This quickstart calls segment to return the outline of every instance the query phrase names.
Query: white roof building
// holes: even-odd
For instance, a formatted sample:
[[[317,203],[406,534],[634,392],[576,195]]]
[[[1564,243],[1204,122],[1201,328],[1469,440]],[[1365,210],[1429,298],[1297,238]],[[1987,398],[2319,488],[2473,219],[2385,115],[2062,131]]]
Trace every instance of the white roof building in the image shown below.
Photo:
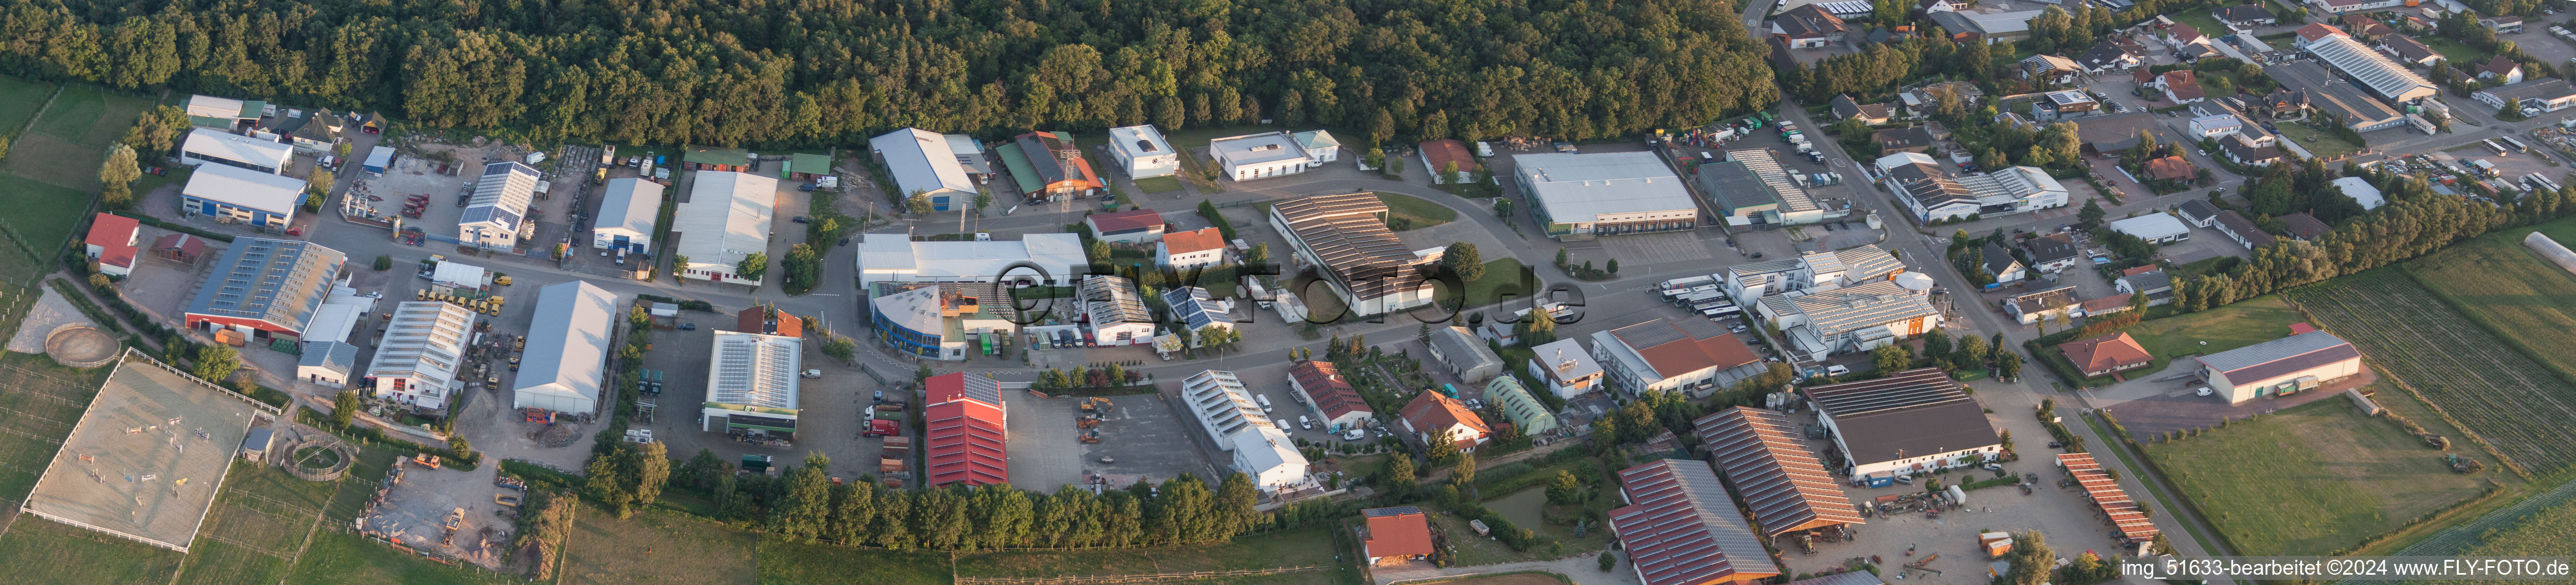
[[[2171,215],[2163,213],[2149,213],[2144,215],[2112,221],[2108,225],[2112,230],[2137,237],[2150,243],[2166,243],[2188,239],[2189,226],[2179,219]]]
[[[1341,146],[1340,142],[1326,130],[1319,129],[1291,134],[1293,138],[1309,157],[1310,165],[1317,166],[1326,163],[1337,161]]]
[[[270,173],[279,173],[287,167],[293,154],[293,146],[284,143],[200,127],[192,129],[182,145],[182,163],[197,167],[209,161]]]
[[[1089,265],[1078,234],[1065,233],[1032,233],[1017,241],[914,241],[904,233],[879,233],[861,235],[857,261],[863,288],[874,282],[996,282],[1002,280],[1039,280],[1066,286]]]
[[[1533,209],[1550,234],[1562,238],[1586,238],[1599,234],[1676,230],[1696,227],[1700,209],[1679,177],[1653,152],[1515,154],[1515,178],[1536,201]]]
[[[2382,54],[2347,37],[2341,36],[2329,36],[2305,45],[2305,49],[2336,69],[2351,77],[2380,96],[2396,102],[2405,102],[2432,96],[2437,92],[2436,88],[2409,68],[2399,64]]]
[[[1149,343],[1157,325],[1150,311],[1142,301],[1141,293],[1134,282],[1123,277],[1095,275],[1084,279],[1079,289],[1079,296],[1095,345],[1107,346]]]
[[[799,374],[801,363],[801,338],[718,330],[713,332],[714,339],[706,384],[708,401],[704,404],[702,430],[713,430],[716,419],[725,418],[727,427],[750,426],[775,427],[780,425],[770,424],[747,425],[734,418],[761,418],[787,421],[789,426],[797,419]]]
[[[599,214],[593,221],[594,248],[605,249],[625,248],[633,252],[643,252],[649,248],[665,190],[662,184],[637,178],[628,177],[609,180],[606,185]]]
[[[613,294],[593,284],[579,280],[541,287],[513,395],[512,408],[537,408],[557,412],[587,414],[598,411],[617,302]]]
[[[1310,157],[1288,132],[1270,132],[1266,133],[1218,138],[1210,141],[1211,156],[1219,162],[1226,176],[1238,181],[1299,173],[1307,169],[1312,161]]]
[[[186,102],[185,111],[188,116],[199,118],[217,119],[235,123],[244,119],[245,101],[238,99],[195,94]],[[258,116],[254,113],[248,119],[255,120]]]
[[[200,167],[181,190],[182,197],[226,206],[268,212],[291,219],[304,199],[307,182],[303,179],[222,165]]]
[[[480,289],[491,282],[490,271],[484,268],[453,261],[439,261],[431,272],[430,279],[434,285],[453,288]]]
[[[2359,177],[2343,177],[2335,180],[2331,183],[2344,195],[2354,200],[2366,210],[2374,209],[2384,204],[2385,200],[2381,191],[2364,179]]]
[[[507,250],[515,247],[521,234],[526,213],[540,181],[540,173],[533,168],[514,160],[487,164],[475,185],[472,196],[458,223],[460,243],[488,250]]]
[[[733,281],[758,286],[762,281],[744,279],[735,273],[737,265],[749,254],[766,253],[772,229],[777,180],[770,177],[738,172],[714,171],[693,171],[689,201],[681,204],[676,213],[673,234],[678,240],[673,253],[689,258],[689,265],[681,270],[683,276],[700,280]]]
[[[399,303],[385,326],[386,331],[364,376],[375,379],[374,395],[424,411],[444,414],[447,399],[463,385],[456,377],[472,332],[474,313],[460,306],[438,301],[414,301]]]
[[[917,192],[937,197],[952,193],[973,194],[978,189],[958,159],[947,136],[915,128],[906,128],[870,138],[870,148],[881,158],[897,187],[906,195]]]
[[[1178,173],[1179,154],[1152,124],[1112,128],[1109,131],[1111,149],[1120,166],[1128,171],[1133,178],[1145,178],[1167,176]]]
[[[1231,371],[1206,370],[1182,380],[1181,393],[1187,407],[1216,445],[1232,451],[1236,446],[1231,438],[1240,433],[1257,433],[1260,428],[1274,428],[1272,423],[1237,376]]]
[[[1235,433],[1231,438],[1232,468],[1246,474],[1263,492],[1275,492],[1285,489],[1293,489],[1305,482],[1311,463],[1296,450],[1292,439],[1280,429],[1270,426],[1262,426],[1252,430]]]
[[[1599,387],[1604,374],[1603,368],[1580,343],[1579,338],[1570,337],[1533,347],[1533,356],[1526,368],[1544,383],[1547,389],[1561,397],[1570,399]]]
[[[300,341],[309,344],[314,343],[347,341],[363,318],[374,313],[380,295],[359,295],[354,288],[334,285],[327,299],[315,311]]]

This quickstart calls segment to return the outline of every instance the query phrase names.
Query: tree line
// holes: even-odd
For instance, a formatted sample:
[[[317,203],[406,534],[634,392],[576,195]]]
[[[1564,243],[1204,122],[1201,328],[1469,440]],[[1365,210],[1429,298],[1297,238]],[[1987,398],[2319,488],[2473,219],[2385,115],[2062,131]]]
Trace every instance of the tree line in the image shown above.
[[[315,107],[383,112],[433,127],[502,128],[531,136],[645,143],[843,145],[898,126],[994,135],[1035,126],[1084,130],[1150,122],[1165,129],[1260,122],[1361,129],[1367,138],[1535,135],[1583,139],[1695,125],[1776,101],[1764,45],[1745,34],[1734,4],[1669,0],[1552,4],[1486,0],[1426,4],[1311,0],[1195,0],[959,3],[903,0],[716,3],[568,2],[537,6],[502,0],[460,0],[432,3],[266,3],[19,0],[0,12],[0,72],[134,89],[157,86]]]
[[[2254,252],[2252,260],[2233,264],[2228,270],[2175,282],[2175,302],[2184,313],[2204,310],[2306,284],[2408,260],[2492,231],[2542,223],[2576,213],[2576,189],[2536,190],[2505,206],[2434,192],[2424,180],[2379,169],[2346,168],[2346,174],[2367,178],[2387,195],[2387,205],[2336,226],[2332,232],[2310,241],[2283,238]],[[2293,190],[2313,194],[2322,191],[2302,188],[2294,181]],[[2256,185],[2253,190],[2269,190],[2267,185]],[[2265,182],[2286,180],[2275,176]]]

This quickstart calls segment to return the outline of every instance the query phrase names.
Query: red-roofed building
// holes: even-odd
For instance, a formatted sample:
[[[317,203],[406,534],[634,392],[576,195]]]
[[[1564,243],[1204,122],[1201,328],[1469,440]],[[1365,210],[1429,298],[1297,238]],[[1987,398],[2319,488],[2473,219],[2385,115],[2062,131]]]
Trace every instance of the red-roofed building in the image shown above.
[[[1592,355],[1605,371],[1610,384],[1633,397],[1656,391],[1684,392],[1693,397],[1702,397],[1768,370],[1766,364],[1742,341],[1717,324],[1705,319],[1659,319],[1593,334]]]
[[[1165,232],[1165,221],[1160,213],[1150,209],[1136,209],[1127,211],[1095,214],[1085,217],[1085,224],[1092,229],[1096,237],[1102,241],[1139,244],[1161,240]]]
[[[136,259],[139,222],[132,218],[106,213],[98,213],[84,239],[88,256],[99,263],[99,272],[121,277],[130,275]]]
[[[2179,156],[2168,156],[2148,161],[2145,165],[2145,174],[2149,180],[2190,180],[2198,177],[2198,169]]]
[[[1628,505],[1609,511],[1608,520],[1642,585],[1707,585],[1760,582],[1783,572],[1772,560],[1724,486],[1706,463],[1690,460],[1666,459],[1621,470],[1621,495]]]
[[[1372,565],[1401,565],[1412,560],[1423,558],[1435,551],[1425,512],[1414,506],[1396,506],[1361,510],[1366,522],[1362,535],[1367,556]]]
[[[1289,366],[1289,381],[1299,400],[1310,408],[1323,414],[1319,423],[1329,428],[1335,426],[1356,427],[1375,415],[1374,411],[1339,372],[1335,363],[1303,359]]]
[[[2321,23],[2310,23],[2296,32],[2296,38],[2293,42],[2295,48],[2303,48],[2307,45],[2318,41],[2329,36],[2343,36],[2349,38],[2349,34],[2334,26]]]
[[[1433,183],[1465,183],[1473,180],[1473,173],[1479,166],[1464,143],[1455,139],[1440,139],[1418,143],[1419,157],[1433,177]],[[1454,163],[1455,175],[1443,177],[1442,172]]]
[[[2152,86],[2163,91],[2167,99],[2177,103],[2188,103],[2205,99],[2205,91],[2196,79],[2196,72],[2189,70],[2167,72],[2153,81]]]
[[[802,319],[765,304],[751,307],[737,312],[737,324],[735,330],[740,332],[765,334],[801,338]]]
[[[2069,342],[2060,346],[2060,351],[2081,371],[2088,377],[2108,375],[2114,372],[2148,366],[2153,360],[2152,355],[2125,332]]]
[[[2313,332],[2318,330],[2309,323],[2304,322],[2296,323],[2290,325],[2290,331],[2292,335]]]
[[[1032,177],[1018,177],[1019,183],[1036,187],[1033,191],[1058,196],[1077,194],[1085,190],[1106,188],[1106,183],[1100,179],[1069,133],[1038,131],[1015,136],[1014,143],[1032,168]]]
[[[2128,544],[2139,544],[2152,541],[2160,532],[2147,514],[2088,453],[2060,453],[2058,457],[2060,466],[2086,491],[2088,499],[2095,503],[2112,526],[2121,541]]]
[[[1445,435],[1455,442],[1460,451],[1470,451],[1491,439],[1491,428],[1461,402],[1431,390],[1426,390],[1402,409],[1401,414],[1406,429],[1426,441]]]
[[[928,406],[924,408],[925,431],[920,442],[926,457],[925,484],[933,487],[959,483],[975,486],[1008,483],[1006,413],[1000,402],[998,384],[990,378],[958,372],[925,379]]]
[[[1162,236],[1156,244],[1156,259],[1159,265],[1176,268],[1217,265],[1223,261],[1223,253],[1226,243],[1219,228],[1211,227],[1193,231],[1170,233]]]
[[[206,240],[195,236],[186,234],[170,234],[157,239],[151,248],[153,255],[177,262],[193,264],[203,255]]]

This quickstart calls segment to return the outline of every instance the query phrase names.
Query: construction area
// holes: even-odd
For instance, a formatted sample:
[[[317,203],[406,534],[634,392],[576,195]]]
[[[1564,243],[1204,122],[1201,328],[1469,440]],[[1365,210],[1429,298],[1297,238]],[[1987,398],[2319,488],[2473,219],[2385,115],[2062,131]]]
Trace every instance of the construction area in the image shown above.
[[[65,440],[23,508],[38,516],[182,552],[188,551],[255,419],[275,417],[277,410],[230,391],[217,388],[146,357],[128,351]]]

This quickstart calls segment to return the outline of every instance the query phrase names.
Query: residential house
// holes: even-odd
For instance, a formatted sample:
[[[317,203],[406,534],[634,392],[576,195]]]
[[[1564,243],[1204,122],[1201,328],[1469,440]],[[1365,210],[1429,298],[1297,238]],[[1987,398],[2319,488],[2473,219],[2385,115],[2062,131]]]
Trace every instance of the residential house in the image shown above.
[[[2210,38],[2195,27],[2187,23],[2177,21],[2166,27],[2159,38],[2178,52],[2184,51],[2193,45],[2202,45],[2210,42]]]
[[[2211,227],[2220,214],[2220,210],[2214,205],[2204,200],[2196,199],[2190,199],[2182,202],[2175,207],[2178,214],[2189,224],[2195,227]]]
[[[290,145],[296,149],[317,155],[334,152],[336,144],[340,141],[348,120],[327,110],[308,110],[288,108],[279,115],[263,118],[250,133],[255,137],[266,138]]]
[[[1155,256],[1158,266],[1174,268],[1186,268],[1202,266],[1214,266],[1223,262],[1226,245],[1219,228],[1211,227],[1193,231],[1175,232],[1166,235],[1155,243],[1156,249]]]
[[[2167,156],[2145,162],[2145,177],[2150,180],[2166,180],[2187,181],[2199,178],[2198,168],[2179,156]]]
[[[1468,328],[1462,326],[1432,327],[1428,347],[1429,353],[1436,361],[1449,367],[1453,375],[1467,383],[1482,382],[1502,373],[1505,365],[1486,342],[1480,339]]]
[[[97,262],[97,272],[119,277],[129,276],[138,256],[139,223],[137,219],[106,213],[96,213],[86,234],[82,239],[89,259]]]
[[[2150,82],[2150,87],[2162,91],[2166,99],[2179,104],[2205,100],[2205,92],[2198,82],[2195,70],[2178,70],[2162,74]]]
[[[1164,236],[1166,229],[1165,221],[1160,213],[1150,209],[1133,209],[1125,211],[1092,214],[1084,217],[1083,223],[1089,228],[1098,240],[1117,243],[1142,244],[1159,241]]]
[[[1679,392],[1692,397],[1704,397],[1764,371],[1764,363],[1741,340],[1713,321],[1694,317],[1677,319],[1661,318],[1642,323],[1593,333],[1592,357],[1603,367],[1611,384],[1633,398],[1657,391]]]
[[[2241,29],[2250,29],[2256,26],[2270,26],[2279,24],[2276,15],[2259,5],[2253,4],[2242,4],[2223,8],[2213,13],[2221,22],[2232,28]]]
[[[2260,98],[2248,101],[2246,109],[2254,114],[2267,116],[2276,121],[2291,121],[2304,119],[2310,104],[2307,92],[2284,88],[2276,89]]]
[[[1867,125],[1877,125],[1889,123],[1894,117],[1890,107],[1884,104],[1860,104],[1845,94],[1836,96],[1829,104],[1836,119],[1857,119]]]
[[[2320,12],[2327,14],[2340,14],[2362,12],[2399,7],[2403,0],[2308,0],[2308,4]]]
[[[2385,36],[2396,34],[2395,30],[2389,26],[2369,16],[2361,14],[2345,14],[2338,19],[2342,26],[2355,40],[2366,42],[2373,41]]]
[[[2143,51],[2138,50],[2136,42],[2119,36],[2097,42],[2093,47],[2075,60],[2089,72],[2098,73],[2113,71],[2123,71],[2133,69],[2143,62]]]
[[[2213,226],[2232,240],[2250,249],[2259,249],[2272,243],[2275,238],[2262,230],[2251,221],[2234,210],[2219,211]]]
[[[1444,395],[1434,390],[1426,389],[1400,410],[1400,417],[1406,431],[1413,434],[1415,439],[1426,442],[1442,439],[1453,441],[1461,452],[1472,452],[1474,448],[1492,440],[1492,432],[1487,423],[1458,400]]]
[[[2350,35],[2341,29],[2332,25],[2321,23],[2311,23],[2294,32],[2293,49],[2304,49],[2307,45],[2318,42],[2328,37],[2342,37],[2349,38]]]
[[[2048,273],[2056,273],[2073,266],[2079,261],[2083,259],[2082,250],[2068,234],[2060,233],[2026,240],[2021,244],[2030,256],[2033,269]]]
[[[1929,153],[1936,145],[1930,134],[1920,127],[1907,127],[1895,129],[1879,130],[1871,134],[1870,141],[1879,146],[1881,154],[1908,153]]]
[[[2523,82],[2525,78],[2522,66],[2519,62],[2507,57],[2499,55],[2476,69],[2476,76],[2480,79],[2496,79],[2507,85]]]
[[[1445,138],[1418,143],[1418,158],[1432,177],[1433,184],[1467,183],[1473,180],[1473,174],[1481,165],[1473,156],[1464,142]],[[1515,160],[1524,160],[1522,156],[1516,156]]]
[[[2024,265],[2006,249],[1992,243],[1987,243],[1980,248],[1983,264],[1983,268],[1988,275],[1995,279],[1989,288],[2018,282],[2028,277],[2028,271]]]
[[[2147,366],[2153,363],[2153,356],[2125,332],[2068,342],[2059,346],[2061,353],[2081,372],[2087,377],[2097,377]]]
[[[2057,90],[2043,93],[2042,99],[2033,100],[2031,106],[2032,117],[2039,121],[2052,121],[2069,118],[2097,115],[2104,112],[2101,103],[2082,90]]]
[[[2072,83],[2085,69],[2072,59],[2053,55],[2036,55],[2021,62],[2022,69],[2021,74],[2022,78],[2042,85]]]
[[[2558,78],[2542,78],[2478,91],[2473,94],[2474,98],[2502,111],[2508,108],[2519,107],[2526,113],[2534,109],[2544,112],[2553,112],[2576,106],[2576,86]]]
[[[2444,60],[2444,56],[2410,37],[2399,35],[2390,35],[2381,39],[2381,47],[2397,61],[2413,66],[2429,66]]]
[[[1319,168],[1324,164],[1337,161],[1342,148],[1341,143],[1325,129],[1314,130],[1292,133],[1291,138],[1308,156],[1308,168]]]
[[[2244,125],[2236,115],[2225,113],[2194,118],[2187,124],[2189,133],[2193,139],[2218,139],[2236,135],[2244,129]]]
[[[1361,510],[1365,522],[1360,528],[1365,554],[1372,566],[1393,566],[1428,557],[1436,551],[1425,513],[1416,506],[1398,506]]]
[[[2070,313],[2078,306],[2075,287],[2070,285],[2046,289],[2007,297],[1999,303],[2007,315],[2015,318],[2018,323],[2030,324],[2051,316],[2071,319],[2075,316]]]
[[[2308,213],[2300,212],[2278,217],[2283,222],[2284,230],[2292,239],[2301,240],[2312,240],[2331,232],[2331,227]]]
[[[2170,275],[2151,266],[2142,266],[2145,270],[2124,275],[2114,281],[2115,289],[2122,295],[2147,294],[2149,307],[2171,303],[2173,288]]]
[[[1547,390],[1562,398],[1570,399],[1595,390],[1604,384],[1606,370],[1581,345],[1577,338],[1566,338],[1532,347],[1532,357],[1526,368]]]
[[[1375,416],[1374,410],[1339,372],[1336,363],[1311,360],[1300,360],[1290,364],[1288,380],[1296,398],[1310,409],[1319,413],[1317,422],[1329,428],[1351,428],[1359,426]]]
[[[1780,13],[1772,18],[1769,32],[1795,49],[1821,48],[1834,43],[1842,42],[1849,30],[1842,19],[1831,14],[1814,4],[1805,4]]]
[[[2279,162],[2282,158],[2281,148],[2276,145],[2255,146],[2241,134],[2220,142],[2221,149],[2227,159],[2237,164],[2258,167],[2267,167]]]

